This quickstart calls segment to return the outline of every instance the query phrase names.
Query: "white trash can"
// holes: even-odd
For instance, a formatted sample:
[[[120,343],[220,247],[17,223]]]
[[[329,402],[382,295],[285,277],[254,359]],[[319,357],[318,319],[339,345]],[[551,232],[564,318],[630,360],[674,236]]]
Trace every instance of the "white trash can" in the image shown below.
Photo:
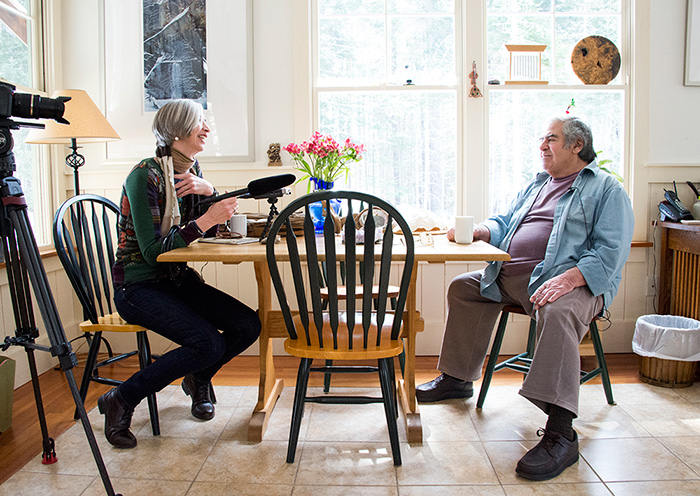
[[[669,315],[646,315],[637,319],[633,341],[633,351],[642,357],[640,365],[640,380],[658,386],[673,388],[678,387],[688,387],[693,384],[698,361],[700,361],[700,321],[685,317]]]

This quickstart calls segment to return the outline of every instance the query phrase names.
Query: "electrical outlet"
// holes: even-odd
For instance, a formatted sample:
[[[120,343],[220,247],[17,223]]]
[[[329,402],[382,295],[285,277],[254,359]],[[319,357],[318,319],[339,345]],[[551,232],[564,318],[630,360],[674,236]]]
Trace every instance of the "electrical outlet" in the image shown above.
[[[656,283],[655,278],[656,277],[652,276],[651,277],[647,277],[647,296],[652,296],[656,294]]]

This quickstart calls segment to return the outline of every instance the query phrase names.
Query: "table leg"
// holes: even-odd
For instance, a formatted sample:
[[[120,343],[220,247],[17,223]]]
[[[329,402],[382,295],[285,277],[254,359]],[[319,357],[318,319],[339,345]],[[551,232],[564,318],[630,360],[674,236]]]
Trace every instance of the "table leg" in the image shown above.
[[[270,333],[268,317],[271,309],[271,281],[268,267],[265,262],[255,262],[254,266],[258,288],[258,310],[262,325],[261,335],[259,340],[260,354],[260,373],[258,391],[258,400],[249,423],[248,434],[248,440],[252,442],[261,442],[265,432],[271,414],[284,386],[283,380],[276,378],[273,356],[272,340]]]
[[[412,444],[422,444],[422,427],[419,409],[415,397],[415,362],[416,350],[415,346],[419,315],[417,311],[416,292],[418,263],[414,262],[413,270],[406,305],[406,317],[404,322],[406,351],[405,358],[405,367],[404,378],[398,381],[398,390],[405,419],[408,442]]]

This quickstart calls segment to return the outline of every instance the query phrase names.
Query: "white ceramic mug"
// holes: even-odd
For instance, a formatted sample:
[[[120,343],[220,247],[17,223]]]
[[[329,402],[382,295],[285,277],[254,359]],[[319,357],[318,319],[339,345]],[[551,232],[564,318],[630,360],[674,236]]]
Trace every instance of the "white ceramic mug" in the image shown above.
[[[461,244],[467,244],[472,243],[473,239],[473,228],[474,230],[473,217],[471,216],[456,216],[455,221],[455,242]]]
[[[239,234],[245,237],[247,233],[247,219],[246,215],[236,214],[232,215],[228,222],[228,227],[230,232]]]

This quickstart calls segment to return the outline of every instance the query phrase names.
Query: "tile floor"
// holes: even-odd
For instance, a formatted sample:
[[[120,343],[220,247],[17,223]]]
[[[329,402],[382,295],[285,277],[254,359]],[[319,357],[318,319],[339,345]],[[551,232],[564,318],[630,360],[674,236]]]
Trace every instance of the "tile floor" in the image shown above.
[[[217,387],[217,416],[210,422],[199,422],[189,415],[189,401],[178,387],[170,386],[158,396],[162,436],[152,437],[145,402],[137,409],[132,427],[138,438],[138,448],[122,451],[110,447],[103,438],[103,418],[95,409],[89,414],[115,490],[124,495],[177,495],[200,496],[248,495],[360,495],[364,496],[467,495],[681,495],[700,494],[700,384],[687,389],[667,389],[641,384],[617,384],[613,389],[617,406],[607,405],[601,385],[584,385],[581,390],[581,413],[574,425],[580,436],[580,461],[552,481],[537,483],[518,478],[513,470],[518,459],[537,442],[536,429],[546,421],[543,413],[517,394],[517,387],[492,387],[482,410],[475,409],[475,398],[420,406],[423,421],[424,444],[408,445],[400,427],[403,466],[393,467],[382,405],[307,405],[295,464],[285,463],[293,388],[286,388],[271,418],[264,442],[257,444],[246,442],[247,422],[257,397],[255,387]],[[97,495],[105,493],[81,427],[78,423],[55,441],[59,462],[45,467],[37,457],[0,487],[0,495]]]

